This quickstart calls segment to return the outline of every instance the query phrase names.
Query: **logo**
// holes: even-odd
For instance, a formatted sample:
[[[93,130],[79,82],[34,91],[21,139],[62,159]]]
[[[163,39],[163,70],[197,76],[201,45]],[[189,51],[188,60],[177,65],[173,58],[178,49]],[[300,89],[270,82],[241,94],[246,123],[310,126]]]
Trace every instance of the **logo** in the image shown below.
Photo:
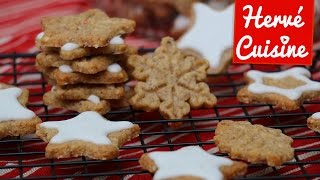
[[[236,0],[235,4],[234,43],[233,49],[234,57],[234,63],[261,64],[280,64],[303,65],[312,65],[312,50],[313,36],[314,0]]]

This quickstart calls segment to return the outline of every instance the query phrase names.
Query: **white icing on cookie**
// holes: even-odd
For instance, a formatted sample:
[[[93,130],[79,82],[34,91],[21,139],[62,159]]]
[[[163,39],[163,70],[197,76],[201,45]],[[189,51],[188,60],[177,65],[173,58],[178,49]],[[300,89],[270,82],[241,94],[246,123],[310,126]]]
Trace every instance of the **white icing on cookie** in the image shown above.
[[[223,180],[223,175],[219,168],[222,166],[229,166],[233,164],[232,160],[222,157],[215,156],[208,153],[198,146],[188,146],[190,147],[185,147],[175,151],[171,152],[152,152],[147,155],[155,162],[158,169],[153,178],[155,180],[167,179],[176,177],[181,176],[193,176],[208,180]]]
[[[94,95],[91,95],[86,99],[96,104],[100,103],[100,98],[98,96]]]
[[[59,65],[59,69],[61,72],[68,73],[72,73],[73,72],[72,68],[68,65],[61,65],[60,67]]]
[[[120,65],[116,63],[112,63],[114,64],[109,65],[107,69],[109,72],[113,73],[117,73],[122,71],[122,69]]]
[[[194,50],[202,55],[206,59],[209,61],[211,68],[216,68],[220,66],[220,60],[225,50],[232,47],[233,43],[233,27],[234,7],[234,3],[222,11],[217,11],[213,9],[207,5],[202,3],[193,3],[193,9],[195,13],[195,17],[193,26],[179,40],[177,44],[179,48],[184,49],[190,49]]]
[[[92,111],[88,111],[82,113],[75,117],[67,120],[61,121],[54,121],[41,123],[40,126],[44,128],[53,129],[57,129],[58,133],[51,139],[49,143],[53,143],[58,144],[68,142],[68,141],[79,140],[96,144],[102,145],[106,145],[111,144],[110,139],[106,136],[112,133],[131,128],[134,126],[131,122],[123,121],[110,121],[106,119],[102,116],[96,112]]]
[[[124,40],[120,37],[122,36],[117,36],[113,38],[112,38],[109,43],[111,45],[119,45],[124,44]]]
[[[35,117],[35,113],[33,112],[21,105],[17,98],[22,94],[22,90],[18,88],[14,87],[6,89],[1,89],[0,92],[0,118],[0,122],[4,121],[15,120],[24,120],[31,119]]]
[[[173,29],[177,31],[183,30],[187,28],[188,28],[188,27],[190,24],[191,23],[189,18],[183,15],[179,15],[179,17],[178,15],[174,22]]]
[[[318,113],[314,113],[311,117],[313,119],[315,119],[320,120],[320,112],[316,112]]]
[[[39,33],[36,37],[36,40],[38,40],[42,39],[43,35],[44,37],[44,32]]]
[[[320,91],[320,82],[312,81],[309,79],[311,76],[310,72],[307,69],[299,67],[295,67],[281,72],[268,73],[255,70],[251,70],[247,72],[247,77],[255,81],[254,82],[248,86],[248,90],[253,93],[257,94],[270,93],[274,93],[282,95],[292,100],[296,100],[300,98],[303,93],[309,91]],[[266,85],[263,82],[263,78],[281,79],[286,77],[290,77],[290,76],[305,83],[305,85],[299,86],[295,88],[290,89],[286,89],[278,87]]]
[[[68,43],[64,44],[61,48],[61,50],[66,51],[71,51],[76,49],[80,47],[78,44],[74,43]]]

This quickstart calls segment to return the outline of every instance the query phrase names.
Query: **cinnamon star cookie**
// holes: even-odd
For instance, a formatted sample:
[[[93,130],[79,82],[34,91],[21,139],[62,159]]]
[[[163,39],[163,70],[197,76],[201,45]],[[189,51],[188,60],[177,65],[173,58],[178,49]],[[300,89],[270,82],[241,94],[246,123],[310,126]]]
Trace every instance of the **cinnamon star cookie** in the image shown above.
[[[26,89],[22,89],[9,85],[2,83],[0,83],[0,123],[0,139],[9,136],[18,136],[28,134],[35,132],[37,124],[41,123],[41,119],[35,115],[35,113],[25,107],[28,101],[29,95],[29,91]]]
[[[46,148],[46,158],[64,158],[84,156],[91,157],[89,158],[104,160],[113,159],[117,157],[119,153],[119,148],[126,142],[138,136],[140,130],[139,126],[126,121],[119,121],[113,122],[106,119],[96,112],[92,111],[88,111],[82,113],[75,117],[64,121],[54,121],[41,123],[37,127],[36,135],[45,141],[49,143]]]
[[[245,77],[249,84],[243,88],[238,91],[237,96],[238,100],[244,103],[252,103],[256,102],[273,104],[282,109],[287,110],[293,110],[298,109],[300,105],[302,105],[305,100],[311,100],[320,97],[320,82],[310,80],[311,74],[307,69],[299,67],[295,67],[284,71],[268,73],[255,70],[251,70],[246,73]]]
[[[134,32],[135,22],[130,20],[118,18],[111,18],[106,15],[103,11],[96,9],[92,9],[77,15],[73,15],[58,17],[44,17],[41,22],[44,32],[41,38],[39,39],[41,46],[46,47],[59,47],[68,46],[64,48],[66,50],[75,49],[79,47],[95,47],[95,48],[107,46],[112,39],[120,35],[129,33]]]
[[[139,161],[143,169],[145,169],[154,174],[153,180],[161,180],[165,179],[178,180],[184,179],[193,180],[203,179],[210,180],[217,180],[230,179],[235,177],[244,175],[247,169],[247,165],[242,162],[233,161],[227,158],[218,156],[212,155],[208,153],[198,146],[188,146],[172,152],[155,152],[147,153],[142,156]]]

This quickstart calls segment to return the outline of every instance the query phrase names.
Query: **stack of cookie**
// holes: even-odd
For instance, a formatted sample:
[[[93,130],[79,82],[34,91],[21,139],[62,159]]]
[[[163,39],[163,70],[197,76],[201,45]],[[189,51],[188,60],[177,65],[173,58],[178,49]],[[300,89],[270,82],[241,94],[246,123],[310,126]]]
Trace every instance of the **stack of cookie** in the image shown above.
[[[39,71],[43,73],[53,87],[50,92],[45,93],[43,99],[46,105],[58,108],[63,108],[80,112],[89,111],[95,111],[101,114],[107,113],[110,109],[109,100],[118,100],[124,97],[125,93],[123,83],[128,80],[128,76],[122,65],[124,64],[128,56],[136,52],[136,50],[131,48],[125,44],[121,36],[133,32],[135,27],[135,22],[130,20],[115,18],[110,18],[103,12],[97,9],[93,9],[77,15],[60,17],[46,17],[42,19],[42,26],[44,31],[37,36],[36,41],[37,46],[43,51],[36,57],[36,65]]]

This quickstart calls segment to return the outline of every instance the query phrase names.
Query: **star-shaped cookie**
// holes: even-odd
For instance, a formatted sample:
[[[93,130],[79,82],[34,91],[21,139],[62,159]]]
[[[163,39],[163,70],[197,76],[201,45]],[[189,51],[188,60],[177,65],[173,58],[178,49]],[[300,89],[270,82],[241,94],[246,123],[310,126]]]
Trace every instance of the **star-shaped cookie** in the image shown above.
[[[172,180],[179,179],[204,179],[209,180],[230,179],[235,177],[244,175],[246,173],[247,167],[245,163],[233,161],[227,158],[218,156],[212,155],[208,153],[198,146],[188,146],[172,152],[153,152],[145,154],[140,158],[139,162],[143,169],[145,169],[154,174],[153,180],[172,179]]]
[[[35,113],[25,107],[28,101],[29,91],[25,89],[22,89],[2,83],[0,83],[0,123],[0,138],[3,138],[7,136],[16,136],[28,134],[35,132],[37,124],[41,123],[41,119],[35,115]]]
[[[173,39],[167,37],[162,40],[160,47],[156,49],[155,53],[143,56],[134,55],[129,57],[128,64],[134,69],[132,75],[138,82],[135,88],[135,94],[130,101],[131,105],[136,109],[141,109],[148,112],[151,111],[159,110],[163,117],[167,119],[179,119],[184,117],[190,112],[190,108],[196,109],[201,107],[212,108],[216,103],[216,97],[211,93],[207,84],[203,82],[206,78],[206,71],[208,67],[207,61],[191,55],[186,54],[177,48]],[[179,124],[169,124],[175,126]]]
[[[119,148],[126,142],[138,136],[140,130],[139,126],[126,121],[121,121],[113,122],[106,119],[96,112],[92,111],[88,111],[82,113],[75,117],[67,120],[61,121],[44,122],[38,125],[37,128],[36,135],[45,141],[49,143],[46,148],[46,158],[63,158],[83,156],[87,156],[93,159],[99,159],[103,160],[116,158],[119,152]]]
[[[302,105],[305,100],[309,100],[314,99],[320,97],[320,82],[310,80],[311,74],[307,69],[299,67],[295,67],[284,71],[278,72],[269,73],[253,70],[249,71],[244,75],[249,83],[249,85],[239,90],[237,97],[241,102],[248,103],[252,103],[256,102],[273,104],[285,110],[293,110],[298,109],[300,105]]]
[[[210,62],[210,66],[209,73],[219,73],[225,70],[229,64],[232,58],[232,50],[231,50],[233,43],[233,27],[234,9],[234,5],[231,5],[225,9],[221,11],[215,10],[205,4],[201,3],[193,3],[193,25],[178,41],[178,47],[187,51],[198,54]]]
[[[110,40],[115,37],[124,34],[130,33],[134,31],[135,22],[130,20],[118,18],[111,18],[106,15],[103,11],[96,9],[92,9],[77,15],[72,15],[60,17],[44,17],[41,22],[44,33],[40,40],[41,46],[46,47],[61,47],[68,43],[76,43],[80,47],[103,47],[107,46]]]

